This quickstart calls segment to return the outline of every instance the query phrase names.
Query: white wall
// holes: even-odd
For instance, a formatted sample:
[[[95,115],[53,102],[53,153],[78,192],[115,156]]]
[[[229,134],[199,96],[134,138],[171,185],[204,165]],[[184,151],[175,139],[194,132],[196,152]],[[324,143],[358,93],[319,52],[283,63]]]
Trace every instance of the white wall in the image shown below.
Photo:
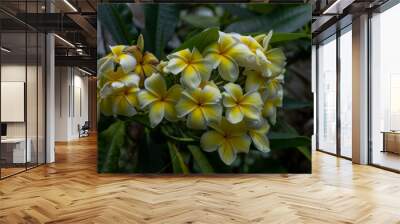
[[[88,119],[88,78],[84,76],[84,73],[80,72],[78,69],[70,67],[56,67],[56,76],[55,107],[55,123],[56,127],[55,138],[56,141],[67,141],[79,138],[78,125],[83,125]]]

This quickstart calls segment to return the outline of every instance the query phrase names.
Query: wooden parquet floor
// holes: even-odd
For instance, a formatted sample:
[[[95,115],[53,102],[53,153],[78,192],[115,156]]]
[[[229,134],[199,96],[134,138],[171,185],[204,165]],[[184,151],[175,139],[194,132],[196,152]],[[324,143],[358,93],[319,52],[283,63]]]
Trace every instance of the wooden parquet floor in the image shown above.
[[[7,179],[0,181],[0,223],[120,223],[166,223],[170,224],[187,223],[211,223],[215,224],[238,223],[366,223],[376,224],[400,223],[400,175],[368,166],[351,165],[351,162],[318,152],[313,154],[313,175],[247,175],[215,177],[188,177],[113,175],[100,175],[96,173],[96,144],[94,136],[80,141],[57,145],[57,163],[40,167]]]

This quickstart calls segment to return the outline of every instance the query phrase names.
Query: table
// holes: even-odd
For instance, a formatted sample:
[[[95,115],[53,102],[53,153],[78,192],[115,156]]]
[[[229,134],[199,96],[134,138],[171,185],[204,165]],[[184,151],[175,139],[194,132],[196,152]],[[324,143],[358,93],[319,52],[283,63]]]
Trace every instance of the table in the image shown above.
[[[400,154],[400,131],[385,131],[380,133],[383,133],[383,151],[381,152],[390,152],[398,154]]]
[[[2,152],[6,152],[6,156],[8,151],[12,154],[12,158],[11,155],[7,156],[6,160],[11,160],[10,163],[22,163],[31,162],[31,156],[32,158],[31,151],[31,147],[32,143],[30,138],[27,138],[25,142],[25,138],[4,138],[6,139],[1,139],[2,155],[3,159],[4,157]],[[25,152],[25,146],[26,142],[28,143]]]

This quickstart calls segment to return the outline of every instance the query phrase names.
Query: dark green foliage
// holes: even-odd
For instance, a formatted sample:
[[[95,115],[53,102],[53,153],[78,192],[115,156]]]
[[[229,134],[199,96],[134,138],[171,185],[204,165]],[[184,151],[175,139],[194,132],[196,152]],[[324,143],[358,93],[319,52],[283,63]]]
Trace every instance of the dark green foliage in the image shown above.
[[[174,4],[145,4],[143,5],[145,16],[145,30],[143,31],[145,40],[145,49],[150,52],[152,52],[159,58],[164,55],[164,49],[167,42],[171,39],[175,32],[179,17],[179,8]]]
[[[306,4],[279,5],[259,4],[145,4],[128,7],[126,4],[100,4],[98,16],[100,24],[107,37],[101,36],[101,41],[123,44],[135,43],[138,34],[143,33],[145,40],[145,49],[153,53],[160,59],[164,60],[167,54],[187,48],[202,51],[210,44],[218,40],[218,31],[235,32],[243,34],[252,34],[267,33],[272,29],[274,34],[271,40],[272,45],[282,47],[288,59],[285,77],[283,107],[278,109],[277,123],[272,127],[269,135],[271,152],[266,153],[260,152],[252,145],[248,154],[238,154],[235,162],[230,166],[224,165],[217,152],[205,152],[199,146],[199,138],[203,132],[186,129],[184,122],[172,123],[163,122],[155,128],[150,128],[147,114],[136,115],[130,118],[124,117],[117,118],[101,116],[99,121],[98,156],[98,172],[171,173],[185,174],[190,173],[306,173],[311,172],[311,142],[310,137],[312,130],[306,128],[305,124],[312,123],[312,95],[310,91],[310,72],[311,38],[310,32],[311,8]],[[197,13],[200,8],[208,13]],[[131,13],[141,10],[143,11],[137,15]]]
[[[104,29],[105,29],[110,33],[116,43],[128,45],[137,38],[138,34],[136,29],[133,23],[132,16],[132,12],[126,4],[99,4],[98,9],[98,19],[102,24]]]
[[[274,10],[270,10],[271,12],[259,16],[241,20],[235,22],[229,25],[225,30],[227,32],[236,32],[244,34],[246,33],[269,32],[270,30],[274,30],[274,32],[294,32],[306,25],[311,21],[311,5],[307,4],[299,4],[301,5],[287,6],[283,6],[265,5],[267,11],[269,7],[274,7]]]
[[[209,28],[193,36],[182,44],[182,45],[175,50],[176,51],[182,50],[187,48],[192,49],[195,47],[201,52],[208,46],[212,43],[218,40],[219,35],[218,33],[219,29],[217,28]]]

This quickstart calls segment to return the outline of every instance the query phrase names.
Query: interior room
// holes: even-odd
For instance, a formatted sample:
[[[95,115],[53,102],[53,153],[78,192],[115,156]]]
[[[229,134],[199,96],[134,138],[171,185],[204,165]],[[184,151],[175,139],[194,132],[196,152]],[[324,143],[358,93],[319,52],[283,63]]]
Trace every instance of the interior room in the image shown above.
[[[0,117],[1,131],[0,158],[0,223],[386,223],[400,224],[400,102],[397,97],[400,93],[400,73],[398,52],[400,52],[400,4],[398,0],[291,0],[252,1],[249,8],[246,1],[239,4],[197,3],[188,6],[190,13],[199,13],[190,19],[184,11],[156,1],[142,1],[156,5],[151,10],[139,1],[123,0],[0,0]],[[132,128],[134,122],[152,125],[144,119],[136,119],[131,123],[119,122],[129,116],[111,114],[100,122],[99,96],[98,59],[114,54],[110,47],[121,44],[154,48],[162,46],[170,52],[178,49],[182,36],[190,38],[212,25],[223,31],[228,20],[244,30],[257,25],[266,28],[261,32],[268,34],[269,28],[310,11],[309,21],[296,21],[272,32],[280,38],[265,39],[266,44],[281,45],[282,39],[298,42],[284,46],[283,51],[293,47],[297,53],[287,55],[288,61],[297,57],[304,66],[288,63],[283,84],[290,87],[282,91],[283,100],[276,110],[277,126],[271,123],[269,130],[272,134],[263,134],[270,143],[271,152],[257,152],[275,174],[243,174],[189,173],[182,164],[189,164],[196,169],[209,168],[211,163],[206,163],[200,152],[194,160],[192,154],[179,153],[179,148],[159,148],[159,135]],[[102,161],[109,167],[124,165],[130,170],[136,170],[129,164],[137,164],[135,154],[136,138],[139,134],[156,140],[147,142],[150,148],[159,150],[172,161],[161,169],[179,170],[179,174],[163,174],[99,173],[99,145],[106,145],[111,149]],[[290,168],[299,158],[308,158],[308,173],[285,172],[274,167],[279,154],[287,153],[282,145],[300,143],[305,145],[293,148],[295,156],[281,162]],[[273,17],[264,16],[274,10],[257,3],[306,3],[310,8]],[[141,12],[153,13],[146,23],[157,21],[164,26],[152,26],[154,39],[166,43],[149,47],[148,33],[140,40],[138,31],[146,26],[145,14]],[[199,144],[201,139],[171,135],[177,146]],[[135,79],[130,89],[138,95],[152,91],[149,84],[141,83]],[[101,10],[98,4],[121,3],[125,11]],[[285,123],[280,123],[282,116],[311,135],[297,139],[298,130]],[[162,52],[151,51],[158,57],[157,71],[162,71],[168,59]],[[255,163],[250,157],[238,153],[237,162]],[[116,41],[107,42],[96,38],[100,35],[106,39],[122,31]],[[152,153],[146,153],[145,159],[155,164],[159,161]],[[291,33],[286,26],[295,26],[301,23],[307,23]],[[214,151],[219,166],[225,168],[218,151]],[[280,133],[275,130],[285,130],[284,140],[276,141]],[[125,109],[132,105],[113,105],[109,108]],[[231,136],[220,129],[214,132],[224,137]],[[258,32],[241,32],[256,39]],[[299,102],[287,100],[287,96],[298,96]],[[134,41],[123,43],[125,37],[135,36]],[[119,18],[112,23],[104,24],[107,18]],[[176,32],[164,40],[163,32]],[[122,57],[136,56],[121,50]],[[121,139],[129,135],[128,144],[122,144]],[[133,19],[133,14],[142,18],[141,23]],[[249,167],[240,167],[234,171],[249,170]],[[123,69],[119,61],[114,69]],[[308,122],[298,122],[305,117],[309,117]],[[124,25],[133,23],[137,29]],[[268,20],[280,21],[271,25]],[[106,129],[114,121],[116,125]]]
[[[45,121],[44,117],[45,99],[45,73],[44,75],[45,53],[44,49],[45,43],[45,35],[32,27],[28,27],[21,23],[18,23],[13,26],[12,30],[7,27],[3,26],[1,30],[1,55],[0,59],[1,63],[1,108],[1,157],[0,166],[2,178],[39,166],[45,162]],[[10,16],[0,11],[1,20],[10,19]]]
[[[400,93],[400,70],[397,65],[396,53],[399,49],[399,45],[395,43],[399,30],[395,28],[395,23],[400,17],[400,5],[397,5],[384,12],[373,14],[371,20],[371,30],[372,34],[371,41],[371,53],[372,57],[371,70],[371,127],[372,155],[371,162],[374,164],[396,170],[400,170],[400,102],[397,97]]]

